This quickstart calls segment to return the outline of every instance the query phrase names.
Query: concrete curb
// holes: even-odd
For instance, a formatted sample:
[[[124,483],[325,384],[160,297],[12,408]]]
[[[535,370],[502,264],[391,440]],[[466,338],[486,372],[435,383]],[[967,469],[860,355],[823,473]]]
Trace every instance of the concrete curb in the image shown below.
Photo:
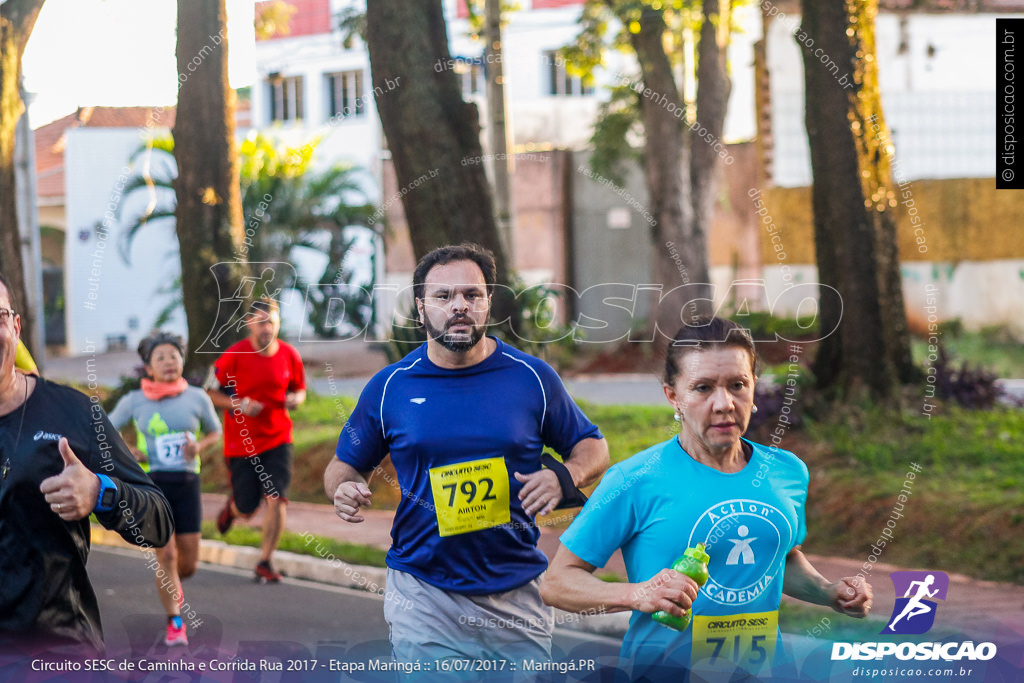
[[[386,581],[386,568],[348,564],[311,542],[310,549],[322,555],[318,557],[277,550],[274,555],[274,567],[289,577],[376,593],[383,598]],[[555,609],[555,626],[583,633],[617,638],[621,638],[627,630],[630,613],[600,614],[577,614]],[[251,547],[230,545],[222,541],[201,538],[199,556],[200,562],[252,571],[259,559],[259,549]],[[137,550],[140,554],[143,550],[126,542],[116,533],[93,523],[91,527],[91,540],[92,544]]]
[[[348,564],[311,543],[313,550],[323,553],[321,558],[284,551],[275,551],[274,566],[288,577],[313,581],[326,584],[375,592],[383,596],[386,572],[384,568]],[[201,538],[198,561],[252,571],[259,560],[259,550],[253,547],[230,545],[222,541]],[[124,541],[119,534],[94,524],[91,529],[92,543],[97,544],[132,549],[138,549]]]

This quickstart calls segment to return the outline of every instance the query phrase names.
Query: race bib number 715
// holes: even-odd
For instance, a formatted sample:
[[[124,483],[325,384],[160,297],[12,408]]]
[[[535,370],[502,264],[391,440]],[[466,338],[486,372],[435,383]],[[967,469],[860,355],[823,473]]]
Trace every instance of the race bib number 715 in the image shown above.
[[[510,495],[507,468],[503,457],[494,457],[429,469],[430,480],[439,528],[439,535],[443,537],[461,534],[506,524],[510,521]]]
[[[693,619],[692,650],[692,661],[707,659],[713,665],[726,662],[738,665],[751,672],[755,672],[765,665],[770,665],[775,649],[778,630],[778,611],[741,614],[725,616],[711,616],[695,615]]]

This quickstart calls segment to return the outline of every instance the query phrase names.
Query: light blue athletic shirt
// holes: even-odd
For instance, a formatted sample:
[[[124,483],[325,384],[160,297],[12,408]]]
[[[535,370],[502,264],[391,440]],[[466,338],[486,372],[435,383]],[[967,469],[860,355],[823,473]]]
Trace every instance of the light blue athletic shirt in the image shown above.
[[[579,515],[559,540],[578,557],[597,567],[603,567],[616,549],[621,547],[630,583],[644,582],[669,566],[689,548],[703,541],[710,556],[709,578],[693,605],[693,615],[709,616],[777,612],[781,599],[785,558],[791,549],[803,542],[806,532],[804,513],[808,483],[808,467],[792,453],[748,442],[753,449],[750,461],[739,473],[726,474],[697,462],[684,451],[676,437],[637,454],[610,468]],[[641,664],[667,657],[674,665],[689,666],[693,625],[681,633],[655,623],[649,614],[634,612],[622,648],[622,656]],[[728,657],[731,645],[725,642],[719,656]]]
[[[429,360],[425,343],[400,361],[379,372],[366,386],[339,439],[335,455],[361,472],[372,472],[389,452],[402,494],[392,528],[393,543],[386,559],[388,567],[410,573],[439,589],[474,595],[506,592],[532,581],[547,568],[547,559],[537,547],[539,531],[533,518],[526,514],[517,496],[523,486],[513,475],[541,470],[541,455],[545,445],[566,457],[583,438],[603,438],[570,397],[557,374],[547,363],[496,340],[497,349],[481,363],[462,369],[441,369]],[[476,509],[488,509],[503,516],[500,524],[485,521],[477,528],[459,527],[444,535],[440,522],[446,513],[472,519]]]

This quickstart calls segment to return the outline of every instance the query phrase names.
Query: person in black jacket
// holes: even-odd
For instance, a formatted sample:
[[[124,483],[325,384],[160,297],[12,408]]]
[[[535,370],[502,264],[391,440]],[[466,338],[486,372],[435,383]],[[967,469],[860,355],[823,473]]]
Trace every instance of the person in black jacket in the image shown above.
[[[89,517],[92,512],[104,527],[118,532],[127,542],[144,547],[163,547],[174,531],[169,503],[136,462],[103,411],[97,397],[89,397],[72,389],[14,369],[21,324],[6,280],[0,272],[0,654],[36,654],[53,647],[69,645],[82,652],[103,650],[103,638],[97,599],[85,569],[90,543]]]

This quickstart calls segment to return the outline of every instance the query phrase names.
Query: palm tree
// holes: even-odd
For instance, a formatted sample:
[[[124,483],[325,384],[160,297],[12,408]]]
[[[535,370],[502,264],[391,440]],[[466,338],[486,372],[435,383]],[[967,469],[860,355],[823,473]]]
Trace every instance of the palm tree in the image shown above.
[[[337,326],[325,310],[331,299],[353,299],[353,304],[345,307],[349,322],[361,328],[368,324],[367,312],[346,286],[350,276],[341,265],[354,240],[344,234],[345,228],[352,225],[369,226],[373,209],[358,182],[359,168],[338,164],[322,172],[311,171],[311,159],[320,139],[315,139],[299,147],[292,147],[261,134],[253,134],[240,144],[240,178],[245,237],[238,259],[253,263],[290,261],[292,249],[305,246],[326,254],[329,260],[316,288],[311,288],[311,321],[319,334],[330,334]],[[175,217],[175,211],[173,139],[168,136],[150,139],[132,155],[132,163],[141,170],[126,183],[124,195],[147,192],[147,206],[140,214],[126,217],[127,224],[119,239],[118,248],[125,263],[130,263],[130,247],[137,233],[150,223]],[[160,324],[181,304],[181,286],[179,281],[161,293],[173,293],[173,298],[157,318]],[[286,286],[302,289],[309,284],[296,275]]]

